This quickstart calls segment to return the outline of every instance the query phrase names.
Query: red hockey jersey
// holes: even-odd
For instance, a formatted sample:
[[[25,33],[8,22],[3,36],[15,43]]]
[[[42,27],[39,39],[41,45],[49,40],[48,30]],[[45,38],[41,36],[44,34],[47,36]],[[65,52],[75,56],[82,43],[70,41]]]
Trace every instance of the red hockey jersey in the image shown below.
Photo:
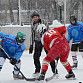
[[[62,27],[59,27],[51,29],[44,33],[43,38],[42,36],[42,40],[44,47],[47,51],[51,49],[50,48],[52,47],[54,41],[59,39],[63,39],[65,37],[63,36],[66,32],[66,27],[64,26],[60,26]],[[57,43],[57,42],[56,41],[56,43]]]
[[[65,35],[66,31],[66,27],[64,26],[59,26],[61,27],[53,28],[53,29],[58,31],[61,35]]]

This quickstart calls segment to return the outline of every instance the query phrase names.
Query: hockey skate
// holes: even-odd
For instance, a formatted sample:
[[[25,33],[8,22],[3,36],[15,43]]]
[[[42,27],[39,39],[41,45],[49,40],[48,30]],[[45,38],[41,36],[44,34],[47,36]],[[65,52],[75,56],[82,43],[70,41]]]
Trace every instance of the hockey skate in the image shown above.
[[[73,80],[75,79],[75,75],[73,73],[71,74],[67,74],[65,77],[66,79]]]
[[[20,76],[18,72],[18,74],[14,74],[14,73],[13,71],[13,76],[14,80],[20,80],[25,78],[21,75]]]
[[[44,74],[41,74],[37,80],[39,81],[44,80],[45,76]]]
[[[55,73],[53,73],[53,75],[45,79],[47,81],[51,81],[49,80],[55,79],[59,77],[58,72],[57,68]]]
[[[45,77],[45,73],[47,72],[41,72],[41,73],[37,80],[40,81],[44,81]]]
[[[37,72],[33,73],[33,78],[38,78],[40,76],[40,72]]]

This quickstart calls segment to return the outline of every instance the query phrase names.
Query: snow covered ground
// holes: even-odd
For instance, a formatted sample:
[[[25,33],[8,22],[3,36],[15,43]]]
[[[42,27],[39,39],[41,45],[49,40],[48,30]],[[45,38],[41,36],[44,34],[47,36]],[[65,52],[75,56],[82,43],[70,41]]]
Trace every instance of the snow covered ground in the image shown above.
[[[66,71],[60,62],[59,61],[58,68],[59,73],[59,77],[57,80],[56,78],[48,82],[49,83],[76,83],[83,82],[83,76],[82,78],[83,74],[83,60],[80,54],[78,52],[78,62],[79,60],[78,65],[78,69],[74,70],[73,70],[75,74],[77,79],[75,80],[69,80],[65,79],[65,75],[68,73]],[[6,61],[1,72],[0,73],[0,83],[19,83],[17,82],[22,83],[30,83],[30,82],[23,80],[13,80],[12,74],[13,68],[13,67],[9,62],[9,60],[6,60]],[[28,51],[25,51],[23,54],[22,58],[21,56],[22,63],[21,70],[26,77],[32,77],[32,75],[34,71],[34,67],[32,54],[29,55]],[[48,77],[52,75],[51,69],[49,65],[49,68],[47,72],[46,77]],[[42,53],[41,60],[41,64],[42,62],[42,60],[45,55],[44,50]],[[68,59],[71,64],[72,64],[71,53]],[[34,83],[36,82],[31,82]]]

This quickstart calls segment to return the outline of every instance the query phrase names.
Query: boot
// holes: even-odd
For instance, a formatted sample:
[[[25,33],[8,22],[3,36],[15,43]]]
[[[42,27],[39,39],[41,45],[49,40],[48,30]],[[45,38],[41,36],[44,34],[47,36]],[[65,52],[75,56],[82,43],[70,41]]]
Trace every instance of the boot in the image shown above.
[[[40,80],[44,80],[45,76],[45,72],[42,72],[37,80],[42,81]]]
[[[34,74],[33,72],[33,77],[36,78],[38,78],[40,74],[40,72],[35,70]]]
[[[14,70],[13,72],[13,76],[14,80],[23,79],[25,78],[21,75],[20,76],[18,72],[18,74],[14,74]]]
[[[66,79],[75,79],[75,76],[73,72],[71,70],[68,75],[67,73],[66,77],[65,75]]]

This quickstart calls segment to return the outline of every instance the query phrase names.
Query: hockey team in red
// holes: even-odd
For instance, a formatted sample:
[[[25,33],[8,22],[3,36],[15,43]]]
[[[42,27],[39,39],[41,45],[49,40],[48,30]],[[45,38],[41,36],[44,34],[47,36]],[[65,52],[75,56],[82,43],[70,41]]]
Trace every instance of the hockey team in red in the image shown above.
[[[42,43],[44,46],[44,47],[48,52],[47,56],[43,59],[41,71],[41,73],[38,79],[39,80],[44,80],[47,69],[48,71],[48,66],[50,62],[51,62],[55,59],[59,57],[60,61],[67,71],[68,73],[65,77],[68,79],[72,79],[73,78],[74,79],[75,78],[75,74],[73,72],[70,64],[67,59],[68,59],[70,49],[67,39],[65,37],[66,27],[63,25],[52,29],[51,29],[44,33],[44,34],[42,38]]]

